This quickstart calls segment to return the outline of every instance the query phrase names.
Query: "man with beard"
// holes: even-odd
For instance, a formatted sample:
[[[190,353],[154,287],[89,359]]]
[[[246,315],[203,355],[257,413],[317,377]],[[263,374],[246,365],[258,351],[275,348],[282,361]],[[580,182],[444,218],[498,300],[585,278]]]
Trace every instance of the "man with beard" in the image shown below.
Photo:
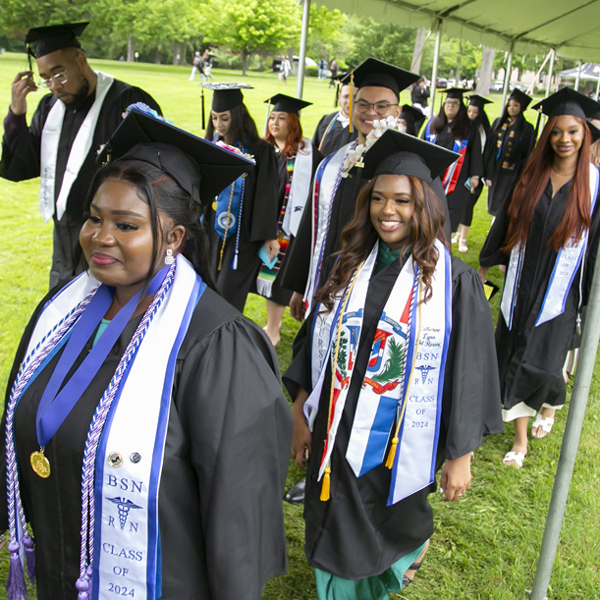
[[[0,176],[11,181],[21,181],[41,176],[39,202],[40,210],[46,222],[53,218],[54,224],[52,265],[50,276],[51,288],[83,270],[78,237],[83,220],[82,209],[88,186],[96,169],[95,159],[100,146],[109,139],[110,135],[120,122],[124,111],[131,103],[142,102],[157,111],[161,110],[151,96],[142,90],[115,79],[111,76],[91,70],[78,38],[89,23],[76,23],[34,28],[27,31],[26,40],[30,69],[17,74],[12,84],[10,109],[5,119]],[[40,100],[29,127],[26,120],[27,95],[37,89],[31,64],[31,57],[35,58],[40,77],[39,86],[52,92]]]

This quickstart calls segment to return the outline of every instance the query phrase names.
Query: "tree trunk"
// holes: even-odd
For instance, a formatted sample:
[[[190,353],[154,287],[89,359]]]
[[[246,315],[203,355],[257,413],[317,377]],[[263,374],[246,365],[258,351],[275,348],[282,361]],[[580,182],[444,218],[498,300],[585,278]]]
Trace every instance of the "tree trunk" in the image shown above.
[[[462,43],[459,39],[458,45],[459,43],[459,49],[457,59],[457,66],[455,72],[456,87],[462,87],[460,83],[461,79],[461,73],[462,67],[461,63],[462,51]]]
[[[178,61],[179,45],[177,41],[173,41],[172,60],[172,64],[175,65],[179,64]]]
[[[134,62],[134,39],[131,35],[128,39],[127,54],[127,62]]]
[[[160,49],[157,47],[155,51],[155,55],[154,62],[156,64],[161,64]]]
[[[479,78],[477,84],[476,93],[482,96],[485,96],[489,94],[489,88],[491,84],[493,67],[496,49],[484,46],[482,54],[482,62],[479,71]]]
[[[245,77],[247,73],[248,63],[249,56],[246,50],[242,50],[241,57],[242,55],[242,75]]]
[[[420,69],[423,53],[424,48],[427,40],[427,35],[426,28],[422,27],[417,30],[410,71],[414,73],[420,73]]]

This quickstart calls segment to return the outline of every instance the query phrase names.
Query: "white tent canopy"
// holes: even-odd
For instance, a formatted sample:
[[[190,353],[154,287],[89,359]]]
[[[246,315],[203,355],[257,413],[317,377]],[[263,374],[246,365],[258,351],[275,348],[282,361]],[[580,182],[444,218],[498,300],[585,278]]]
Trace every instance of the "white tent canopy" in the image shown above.
[[[600,62],[600,0],[385,0],[316,0],[331,9],[335,8],[364,17],[371,17],[380,22],[396,23],[405,26],[435,28],[437,21],[442,20],[444,32],[448,35],[491,47],[523,53],[553,48],[562,56],[588,61]]]

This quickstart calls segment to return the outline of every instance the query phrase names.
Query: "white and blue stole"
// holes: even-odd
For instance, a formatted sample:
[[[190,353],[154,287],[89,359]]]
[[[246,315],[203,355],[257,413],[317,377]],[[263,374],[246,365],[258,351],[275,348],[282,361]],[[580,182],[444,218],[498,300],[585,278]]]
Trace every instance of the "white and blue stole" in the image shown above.
[[[580,240],[576,240],[574,236],[558,252],[553,269],[535,325],[536,327],[564,313],[567,298],[576,274],[581,264],[586,252],[589,231],[585,230]],[[501,303],[502,314],[509,330],[512,330],[514,316],[526,246],[519,243],[512,248],[506,275],[505,283]],[[589,177],[590,193],[590,214],[593,214],[598,194],[600,178],[598,168],[590,163]]]
[[[438,241],[436,245],[439,255],[432,283],[432,298],[423,303],[423,284],[412,257],[407,260],[398,277],[379,320],[357,405],[345,458],[357,478],[382,464],[396,424],[400,423],[398,447],[394,459],[388,505],[394,504],[433,483],[440,424],[445,365],[452,323],[452,273],[450,252]],[[335,368],[329,430],[319,470],[320,481],[331,458],[353,374],[363,323],[363,314],[369,282],[376,262],[378,242],[358,272],[343,315],[340,315],[343,298],[338,298],[331,312],[315,314],[311,348],[311,373],[313,388],[304,408],[311,430],[318,410],[327,410],[323,394],[323,383],[327,372],[332,372],[338,336],[340,341]],[[331,470],[334,478],[336,466],[332,465]]]
[[[308,313],[311,309],[314,295],[318,287],[330,220],[333,201],[342,178],[342,167],[348,151],[354,148],[357,143],[356,139],[327,157],[320,163],[315,176],[313,190],[312,218],[311,227],[312,232],[311,245],[312,252],[307,285],[303,299]]]
[[[448,167],[442,177],[441,182],[446,196],[455,190],[458,179],[462,169],[466,153],[468,143],[468,139],[462,140],[458,140],[454,139],[453,144],[452,151],[460,155],[458,159]],[[425,139],[430,142],[435,144],[437,138],[437,134],[432,133],[430,129],[431,121],[428,121],[425,132]]]
[[[196,305],[206,286],[185,258],[179,254],[174,282],[156,312],[121,382],[106,421],[98,447],[94,480],[95,520],[91,523],[94,533],[94,546],[92,566],[92,600],[107,600],[119,596],[145,600],[154,600],[161,596],[161,574],[158,498],[177,356],[186,334]],[[87,294],[100,284],[87,273],[83,273],[48,302],[41,313],[29,342],[28,355]]]
[[[298,231],[304,208],[308,198],[310,191],[312,175],[313,153],[313,146],[311,141],[307,138],[303,138],[305,146],[301,151],[299,148],[295,157],[294,168],[290,190],[285,213],[282,224],[282,229],[288,237],[296,236]]]
[[[83,122],[76,136],[70,151],[60,190],[56,202],[56,217],[59,221],[65,212],[67,200],[72,186],[85,160],[89,153],[100,111],[106,96],[114,80],[112,76],[96,71],[97,79],[94,101]],[[40,171],[41,177],[39,199],[39,209],[46,223],[52,217],[55,211],[55,186],[58,149],[66,107],[62,101],[57,100],[54,104],[47,117],[42,132],[40,154]]]

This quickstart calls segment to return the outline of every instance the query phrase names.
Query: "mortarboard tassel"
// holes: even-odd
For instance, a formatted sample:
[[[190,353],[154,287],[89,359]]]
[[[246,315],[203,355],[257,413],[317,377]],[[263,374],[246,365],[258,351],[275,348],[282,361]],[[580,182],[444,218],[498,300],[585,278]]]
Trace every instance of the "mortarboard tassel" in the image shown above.
[[[331,470],[329,466],[326,466],[324,473],[321,492],[320,496],[320,500],[325,502],[330,499],[330,476]]]
[[[535,130],[534,140],[537,140],[538,136],[539,130],[542,114],[542,109],[540,108],[538,112],[538,115]]]
[[[396,436],[392,439],[392,443],[385,466],[389,469],[391,470],[393,467],[396,452],[397,446],[399,442],[399,438]]]
[[[201,110],[202,126],[202,130],[205,130],[206,126],[205,111],[205,100],[204,89],[202,86],[201,97]]]
[[[267,102],[267,109],[264,128],[264,134],[262,135],[266,136],[268,132],[268,125],[269,117],[271,109],[271,98],[269,98]]]
[[[335,87],[335,91],[334,108],[337,108],[338,104],[338,100],[340,91],[341,85],[340,83],[337,83]]]
[[[350,78],[350,82],[349,84],[350,88],[349,93],[350,91],[349,104],[349,114],[350,118],[349,123],[349,132],[353,134],[353,116],[352,118],[353,106],[354,84],[353,75],[354,71],[351,71]]]
[[[25,548],[25,553],[27,569],[27,575],[29,582],[30,586],[33,587],[35,582],[35,552],[34,543],[31,537],[27,533],[23,537],[23,544]]]
[[[10,552],[9,569],[6,585],[7,595],[10,600],[25,600],[27,595],[23,567],[19,554],[20,546],[19,542],[15,541],[11,541],[8,546],[9,554]]]

